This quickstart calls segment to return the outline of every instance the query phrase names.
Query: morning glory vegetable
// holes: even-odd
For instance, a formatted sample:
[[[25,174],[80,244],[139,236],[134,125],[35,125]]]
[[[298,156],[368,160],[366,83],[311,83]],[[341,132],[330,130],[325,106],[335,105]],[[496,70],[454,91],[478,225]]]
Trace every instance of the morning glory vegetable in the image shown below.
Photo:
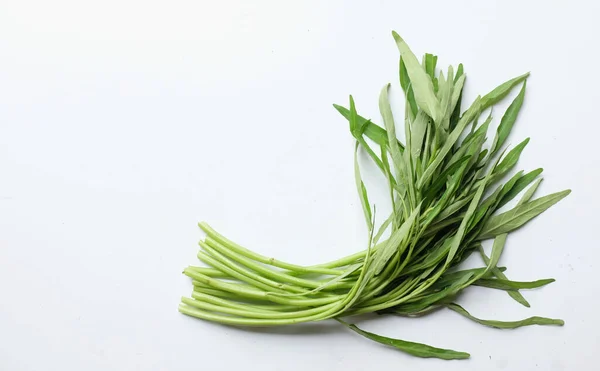
[[[192,280],[193,290],[191,297],[182,297],[179,312],[193,317],[235,326],[281,326],[332,319],[360,335],[414,356],[447,359],[469,358],[468,353],[381,336],[364,330],[351,323],[353,315],[371,313],[386,315],[421,316],[438,309],[450,310],[482,325],[503,329],[534,325],[564,325],[562,320],[535,316],[508,322],[477,318],[455,302],[463,290],[473,286],[504,290],[518,303],[530,307],[520,290],[537,288],[555,281],[551,278],[527,282],[508,279],[505,268],[498,265],[510,232],[520,228],[569,194],[569,189],[533,199],[540,182],[542,169],[513,172],[518,160],[529,141],[529,137],[512,148],[504,147],[523,105],[528,73],[509,80],[487,94],[477,97],[466,109],[462,108],[462,91],[467,79],[462,65],[442,71],[437,69],[437,56],[427,54],[419,61],[402,37],[392,32],[399,52],[399,83],[405,95],[404,139],[397,135],[397,120],[392,113],[388,97],[389,83],[384,86],[378,99],[383,124],[378,124],[358,114],[354,99],[350,95],[348,107],[333,105],[348,122],[351,134],[355,139],[354,156],[356,185],[368,231],[364,250],[333,261],[311,266],[302,266],[277,260],[247,249],[220,234],[205,222],[198,223],[206,236],[200,243],[199,259],[205,266],[189,266],[182,272]],[[376,226],[376,207],[370,203],[357,160],[358,151],[363,151],[381,172],[389,190],[389,201],[394,211]],[[503,115],[491,141],[486,137],[492,118],[491,108],[518,87],[518,93]],[[483,260],[480,268],[463,269],[460,264],[475,251]],[[491,251],[487,254],[482,247],[483,240],[493,240]],[[498,210],[511,202],[513,206],[505,212]]]

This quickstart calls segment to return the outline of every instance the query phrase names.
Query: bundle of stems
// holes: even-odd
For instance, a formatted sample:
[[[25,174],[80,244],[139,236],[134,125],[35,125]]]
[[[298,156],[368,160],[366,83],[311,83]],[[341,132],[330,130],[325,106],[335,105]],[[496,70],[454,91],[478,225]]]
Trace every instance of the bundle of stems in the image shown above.
[[[228,239],[203,222],[198,224],[206,234],[197,257],[209,267],[190,266],[182,272],[191,278],[194,288],[191,297],[183,297],[179,309],[184,314],[210,321],[239,326],[275,326],[334,319],[363,336],[416,356],[449,359],[469,358],[467,353],[376,335],[347,322],[342,318],[365,313],[376,313],[414,316],[426,314],[438,308],[447,308],[484,325],[499,328],[513,328],[530,325],[563,325],[563,320],[538,317],[509,322],[478,319],[453,301],[462,291],[472,285],[504,290],[515,300],[525,306],[530,306],[519,290],[537,288],[554,281],[549,279],[526,282],[509,280],[504,274],[505,268],[498,265],[508,233],[520,227],[569,194],[567,190],[532,199],[541,179],[542,169],[516,173],[502,183],[517,162],[529,138],[507,151],[503,148],[523,103],[528,73],[511,79],[482,97],[477,97],[468,109],[461,113],[462,92],[466,79],[462,64],[455,70],[451,65],[445,73],[436,69],[437,57],[428,53],[419,61],[402,38],[393,31],[393,36],[400,52],[399,72],[400,83],[405,95],[404,144],[399,140],[388,97],[389,84],[382,89],[379,99],[383,128],[358,115],[351,95],[348,108],[333,105],[347,120],[356,143],[354,155],[356,184],[369,233],[366,249],[335,261],[311,266],[301,266],[280,261],[249,250]],[[362,149],[385,176],[393,211],[379,227],[375,226],[375,207],[369,202],[367,190],[361,178],[356,154]],[[490,145],[486,146],[488,127],[492,121],[491,108],[518,86],[520,91],[503,115]],[[461,269],[460,264],[474,252],[480,253],[483,263],[481,268]],[[500,209],[527,188],[512,209],[499,213]],[[481,241],[494,238],[490,256],[483,251]]]

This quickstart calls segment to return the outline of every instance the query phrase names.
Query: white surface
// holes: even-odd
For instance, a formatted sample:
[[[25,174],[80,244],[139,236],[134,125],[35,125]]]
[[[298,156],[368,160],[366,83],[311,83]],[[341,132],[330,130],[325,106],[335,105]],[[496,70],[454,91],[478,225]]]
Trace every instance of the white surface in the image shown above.
[[[599,320],[598,247],[598,111],[598,2],[452,1],[285,2],[279,1],[3,1],[0,9],[0,370],[359,370],[376,367],[412,370],[596,370]],[[390,33],[393,28],[402,34],[417,53],[432,52],[440,55],[440,65],[464,63],[469,76],[467,96],[471,98],[524,71],[532,70],[525,105],[509,141],[514,144],[527,136],[533,137],[518,166],[523,169],[546,168],[539,195],[572,187],[574,193],[525,228],[510,236],[502,261],[510,278],[520,281],[555,276],[557,283],[525,293],[533,308],[522,308],[502,292],[472,288],[460,300],[473,314],[492,319],[515,319],[537,314],[566,319],[566,327],[532,327],[509,331],[488,329],[446,311],[421,319],[369,319],[363,328],[395,337],[471,352],[472,360],[451,362],[417,359],[370,342],[331,323],[272,330],[238,330],[188,318],[177,312],[178,299],[192,289],[181,268],[196,263],[197,221],[206,220],[229,237],[263,253],[299,263],[316,263],[363,249],[366,234],[352,176],[352,141],[345,121],[330,105],[345,102],[354,93],[359,112],[378,121],[377,95],[384,83],[393,82],[392,99],[398,101],[397,51]],[[366,175],[375,190],[379,179]]]

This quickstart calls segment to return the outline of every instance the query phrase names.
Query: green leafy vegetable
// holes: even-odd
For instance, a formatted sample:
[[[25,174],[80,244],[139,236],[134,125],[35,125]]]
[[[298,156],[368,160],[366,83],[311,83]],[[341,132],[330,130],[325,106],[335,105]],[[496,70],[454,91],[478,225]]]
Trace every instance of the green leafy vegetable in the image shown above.
[[[466,110],[461,107],[466,76],[462,65],[438,71],[437,56],[426,53],[420,63],[405,41],[394,31],[393,38],[399,51],[399,81],[404,94],[404,144],[398,139],[396,123],[388,95],[389,83],[381,90],[378,103],[383,127],[358,114],[354,99],[350,95],[349,108],[333,105],[347,120],[355,144],[354,159],[355,183],[368,231],[366,249],[336,260],[309,266],[297,265],[261,255],[228,239],[203,222],[198,225],[207,235],[199,244],[201,249],[197,256],[207,267],[187,267],[182,273],[191,278],[194,289],[190,297],[182,298],[179,311],[190,316],[234,326],[279,326],[334,319],[362,336],[414,356],[447,359],[462,359],[470,357],[467,353],[376,335],[341,319],[364,313],[394,314],[414,317],[426,315],[437,308],[448,308],[482,325],[500,328],[514,328],[532,325],[563,325],[562,320],[538,317],[506,322],[476,318],[455,302],[463,291],[475,286],[504,290],[515,300],[525,306],[530,305],[518,290],[538,288],[555,281],[547,279],[526,282],[509,280],[505,274],[506,268],[498,266],[510,232],[522,226],[568,195],[569,189],[531,200],[540,183],[542,168],[528,172],[518,171],[506,180],[507,175],[517,164],[528,142],[528,138],[511,148],[504,148],[524,102],[527,74],[511,79],[482,97],[477,97]],[[391,208],[389,216],[379,224],[358,164],[358,153],[362,150],[385,177]],[[508,95],[520,85],[520,91],[502,117],[491,145],[486,145],[488,130],[494,116],[484,112]],[[477,250],[486,265],[463,270],[461,263]],[[500,209],[527,188],[513,209],[500,213]],[[490,258],[484,253],[481,240],[494,238]]]

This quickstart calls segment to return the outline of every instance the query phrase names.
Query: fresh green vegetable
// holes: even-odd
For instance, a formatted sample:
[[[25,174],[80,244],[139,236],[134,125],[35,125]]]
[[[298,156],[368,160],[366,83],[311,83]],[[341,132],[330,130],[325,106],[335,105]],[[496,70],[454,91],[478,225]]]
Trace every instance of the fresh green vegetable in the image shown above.
[[[354,99],[350,96],[349,108],[333,105],[349,121],[350,131],[355,140],[355,180],[369,234],[365,250],[334,261],[312,266],[301,266],[280,261],[249,250],[226,238],[203,222],[198,225],[206,234],[197,257],[210,267],[188,267],[182,272],[192,279],[194,290],[191,297],[183,297],[178,310],[190,316],[236,326],[275,326],[334,319],[360,335],[415,356],[448,359],[467,359],[470,354],[376,335],[342,319],[356,314],[371,313],[419,316],[436,309],[447,308],[483,325],[499,328],[513,328],[531,325],[562,325],[564,321],[536,316],[519,321],[507,322],[478,319],[454,302],[469,285],[505,290],[515,300],[525,306],[530,306],[519,290],[536,288],[552,283],[553,278],[527,282],[509,280],[504,273],[506,268],[498,266],[509,233],[525,224],[568,195],[570,190],[558,192],[531,200],[540,182],[541,169],[516,173],[503,184],[499,184],[514,167],[530,139],[528,138],[509,150],[504,147],[524,102],[527,73],[506,82],[482,97],[477,97],[466,111],[461,109],[462,91],[466,78],[462,63],[456,71],[450,66],[446,73],[437,70],[437,56],[426,54],[421,64],[404,40],[394,31],[393,37],[400,52],[399,81],[405,95],[404,144],[396,134],[396,124],[388,97],[389,83],[384,86],[378,99],[384,125],[378,125],[358,114]],[[376,208],[370,202],[357,160],[358,150],[363,150],[385,176],[393,211],[380,225],[376,226]],[[502,117],[489,148],[485,148],[487,130],[494,117],[484,112],[520,86],[520,91]],[[472,269],[457,269],[468,256],[478,249],[486,266]],[[514,208],[503,212],[498,211],[529,186]],[[481,240],[494,239],[490,257],[483,250]],[[390,238],[379,241],[387,231]]]

